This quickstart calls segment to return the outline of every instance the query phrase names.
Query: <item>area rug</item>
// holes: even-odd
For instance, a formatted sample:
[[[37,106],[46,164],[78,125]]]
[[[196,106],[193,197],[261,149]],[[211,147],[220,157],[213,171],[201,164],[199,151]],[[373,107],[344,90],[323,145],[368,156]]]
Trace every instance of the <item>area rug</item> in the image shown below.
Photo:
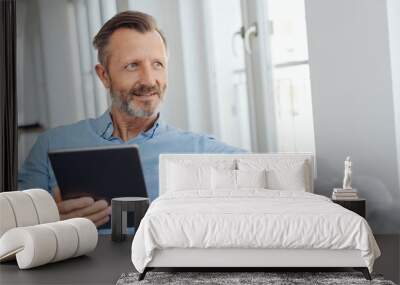
[[[380,275],[372,275],[373,281],[366,280],[360,272],[148,272],[144,280],[138,281],[139,273],[130,273],[122,274],[116,284],[118,285],[149,284],[155,284],[159,285],[168,284],[176,285],[191,284],[219,284],[223,285],[240,284],[265,284],[269,285],[316,284],[340,285],[355,284],[363,284],[396,285],[392,281],[386,280]]]

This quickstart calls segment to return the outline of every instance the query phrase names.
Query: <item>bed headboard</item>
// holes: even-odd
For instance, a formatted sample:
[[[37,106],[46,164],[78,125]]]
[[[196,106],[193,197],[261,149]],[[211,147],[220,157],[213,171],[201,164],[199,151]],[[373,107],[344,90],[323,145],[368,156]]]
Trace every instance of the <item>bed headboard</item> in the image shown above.
[[[273,153],[255,154],[252,153],[248,154],[160,154],[159,159],[159,196],[167,191],[166,187],[167,177],[167,167],[168,163],[173,162],[179,163],[186,162],[194,163],[198,162],[202,164],[213,165],[222,161],[231,161],[237,168],[237,161],[252,159],[256,160],[259,159],[270,161],[288,161],[286,162],[295,161],[304,161],[306,167],[304,167],[305,171],[305,177],[308,185],[306,191],[312,193],[314,190],[315,167],[314,166],[314,157],[312,153]]]

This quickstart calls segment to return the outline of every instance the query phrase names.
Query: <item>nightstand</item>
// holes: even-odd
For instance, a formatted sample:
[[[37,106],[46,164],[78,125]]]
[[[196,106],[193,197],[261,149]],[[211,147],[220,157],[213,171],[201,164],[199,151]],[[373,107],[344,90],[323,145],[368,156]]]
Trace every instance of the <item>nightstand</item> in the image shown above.
[[[333,202],[338,204],[347,209],[352,211],[356,213],[364,218],[366,218],[366,199],[362,199],[346,200],[342,200],[332,199]]]

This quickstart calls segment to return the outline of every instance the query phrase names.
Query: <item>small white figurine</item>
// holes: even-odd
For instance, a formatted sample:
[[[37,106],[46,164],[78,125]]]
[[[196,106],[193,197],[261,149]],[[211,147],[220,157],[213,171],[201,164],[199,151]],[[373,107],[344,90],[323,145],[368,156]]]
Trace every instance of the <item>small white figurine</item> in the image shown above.
[[[348,156],[345,161],[344,164],[344,174],[343,185],[343,189],[352,189],[351,185],[352,179],[352,163],[350,157]]]

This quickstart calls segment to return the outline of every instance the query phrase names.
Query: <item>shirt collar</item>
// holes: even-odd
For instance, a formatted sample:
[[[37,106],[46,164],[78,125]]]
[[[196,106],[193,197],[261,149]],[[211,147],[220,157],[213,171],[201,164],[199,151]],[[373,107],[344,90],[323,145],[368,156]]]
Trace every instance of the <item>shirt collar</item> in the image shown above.
[[[105,134],[110,127],[111,125],[111,134],[113,130],[112,121],[110,114],[110,110],[108,108],[101,116],[95,119],[93,119],[92,124],[93,127],[95,131],[99,136],[104,137]]]
[[[112,120],[110,113],[110,109],[107,109],[101,116],[95,119],[94,118],[93,125],[96,133],[103,138],[109,140],[112,138],[112,134],[114,130]],[[144,132],[142,132],[136,137],[135,138],[142,136],[150,139],[154,137],[158,132],[160,128],[161,122],[160,117],[160,113],[159,113],[155,122],[152,127],[148,130]]]

